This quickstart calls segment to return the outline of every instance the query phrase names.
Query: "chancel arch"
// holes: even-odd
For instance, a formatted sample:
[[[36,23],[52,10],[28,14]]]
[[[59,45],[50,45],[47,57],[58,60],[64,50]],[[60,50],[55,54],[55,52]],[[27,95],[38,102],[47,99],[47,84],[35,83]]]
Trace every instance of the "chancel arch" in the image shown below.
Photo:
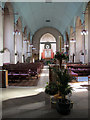
[[[36,53],[38,56],[40,51],[40,41],[41,37],[47,33],[48,33],[54,36],[56,41],[56,51],[60,51],[60,35],[62,39],[62,36],[60,32],[56,29],[51,27],[44,27],[46,28],[42,28],[35,32],[35,34],[34,34],[32,39],[33,45],[36,49],[37,50]],[[39,55],[38,57],[39,60]],[[63,42],[63,39],[62,40]]]
[[[48,33],[47,33],[43,35],[40,40],[40,49],[39,58],[40,60],[44,57],[46,56],[43,55],[47,55],[43,52],[45,52],[49,53],[47,54],[49,55],[50,52],[50,56],[47,56],[45,57],[54,58],[52,57],[55,55],[56,51],[56,40],[55,38],[52,34]],[[45,50],[46,50],[47,51],[45,51]],[[48,52],[48,50],[49,50],[49,51]]]

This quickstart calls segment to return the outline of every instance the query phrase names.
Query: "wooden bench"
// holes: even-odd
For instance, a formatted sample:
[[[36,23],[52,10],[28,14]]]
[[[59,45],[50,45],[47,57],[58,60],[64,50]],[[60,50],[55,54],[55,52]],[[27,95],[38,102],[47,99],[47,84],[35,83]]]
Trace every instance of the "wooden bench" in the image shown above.
[[[12,64],[4,65],[3,68],[4,69],[8,70],[8,77],[10,81],[21,80],[30,79],[30,77],[34,77],[33,76],[37,78],[38,80],[38,75],[40,74],[42,67],[43,69],[43,64],[41,63],[20,63],[18,64]]]

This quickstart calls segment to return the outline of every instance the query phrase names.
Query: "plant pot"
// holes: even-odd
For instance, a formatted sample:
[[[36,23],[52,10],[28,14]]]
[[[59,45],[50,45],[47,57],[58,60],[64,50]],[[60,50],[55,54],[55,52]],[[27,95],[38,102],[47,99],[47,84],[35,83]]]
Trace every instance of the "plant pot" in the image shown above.
[[[69,114],[73,106],[73,102],[71,102],[71,101],[67,99],[63,100],[64,99],[58,99],[56,105],[57,112],[61,113],[61,114],[65,115]]]
[[[54,96],[50,96],[51,106],[51,108],[56,108],[56,98],[55,100]]]

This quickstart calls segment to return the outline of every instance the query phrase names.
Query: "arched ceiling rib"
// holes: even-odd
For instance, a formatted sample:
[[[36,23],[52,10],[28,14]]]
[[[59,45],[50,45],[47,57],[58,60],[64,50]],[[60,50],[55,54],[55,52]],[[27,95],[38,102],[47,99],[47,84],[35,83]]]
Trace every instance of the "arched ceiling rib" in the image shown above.
[[[38,3],[34,2],[16,2],[12,3],[12,4],[14,8],[16,12],[17,10],[19,14],[19,15],[23,17],[24,22],[28,27],[28,32],[30,29],[30,31],[33,35],[39,28],[46,27],[48,26],[53,27],[57,29],[63,34],[66,29],[74,17],[74,16],[78,16],[76,14],[77,12],[83,4],[82,2],[60,2],[56,3],[54,2],[47,4],[49,3],[37,2]],[[46,22],[46,20],[50,20],[50,22]]]

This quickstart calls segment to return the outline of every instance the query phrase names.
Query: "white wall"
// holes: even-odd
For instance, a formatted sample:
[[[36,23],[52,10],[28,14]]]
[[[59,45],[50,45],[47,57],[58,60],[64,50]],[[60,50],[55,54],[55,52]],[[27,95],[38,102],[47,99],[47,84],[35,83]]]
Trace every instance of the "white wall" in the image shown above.
[[[3,16],[2,16],[2,10],[0,6],[0,51],[3,49]],[[0,66],[3,66],[3,54],[0,53]],[[0,2],[1,3],[1,2]],[[1,4],[0,5],[1,5]]]
[[[15,34],[15,39],[16,43],[14,44],[16,44],[16,48],[15,52],[18,52],[18,58],[19,56],[18,60],[21,64],[22,60],[22,32],[19,36],[18,33],[16,36]]]
[[[10,63],[10,52],[6,49],[5,51],[4,49],[3,58],[3,63]]]
[[[90,6],[89,4],[88,13],[88,61],[90,64]]]
[[[76,49],[75,58],[75,62],[80,62],[80,58],[81,52],[83,48],[83,35],[82,37],[81,32],[82,28],[81,30],[81,24],[77,24],[76,25]],[[78,19],[78,23],[80,22]],[[79,28],[79,26],[80,26],[80,27]]]
[[[5,16],[4,14],[4,34],[3,32],[4,45],[3,43],[4,48],[7,48],[10,52],[10,63],[15,63],[15,59],[14,48],[14,38],[13,34],[14,28],[14,16],[12,15],[7,15],[7,12]],[[12,9],[10,8],[8,8],[9,12],[12,12]],[[10,3],[6,4],[10,7],[12,7],[8,4]]]
[[[24,41],[25,40],[28,38],[23,36],[23,53],[25,55],[25,59],[28,57],[28,53],[27,55],[28,50],[28,46],[27,42]]]

